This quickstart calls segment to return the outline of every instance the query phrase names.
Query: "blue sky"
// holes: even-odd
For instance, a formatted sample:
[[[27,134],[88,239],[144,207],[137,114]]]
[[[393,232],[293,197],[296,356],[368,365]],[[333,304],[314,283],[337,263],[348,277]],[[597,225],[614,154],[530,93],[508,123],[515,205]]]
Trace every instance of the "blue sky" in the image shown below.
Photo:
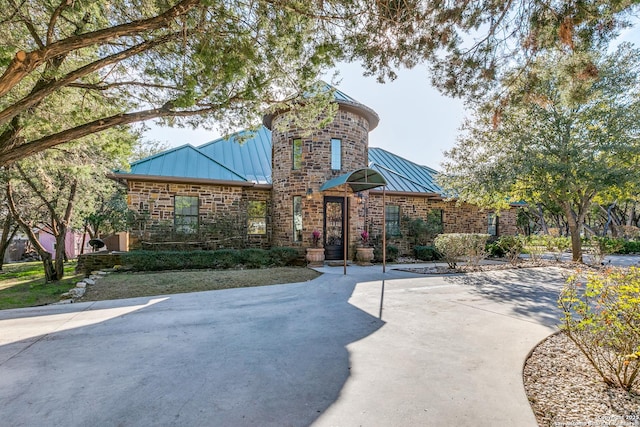
[[[426,165],[437,169],[443,157],[442,152],[454,144],[457,130],[464,116],[462,102],[442,96],[430,86],[425,67],[418,67],[411,70],[401,70],[398,77],[395,81],[382,84],[377,83],[374,77],[362,77],[362,68],[357,64],[344,64],[339,67],[339,89],[356,100],[376,111],[380,117],[380,124],[369,134],[369,146],[382,148],[420,164]],[[217,138],[221,135],[213,131],[160,127],[147,123],[152,128],[144,134],[146,138],[168,143],[171,147],[186,144],[199,145]]]
[[[380,125],[370,133],[369,146],[382,148],[414,162],[439,170],[444,157],[443,152],[454,146],[459,128],[465,116],[462,101],[445,97],[431,87],[426,69],[420,66],[410,70],[400,70],[395,81],[382,84],[377,83],[374,77],[362,77],[362,70],[359,64],[344,64],[339,67],[338,88],[345,93],[376,111],[380,117]],[[186,144],[199,145],[218,138],[220,134],[213,131],[158,127],[148,123],[151,128],[145,135],[146,139],[155,140],[167,143],[172,147]],[[640,27],[638,25],[622,34],[621,39],[631,41],[638,45],[640,40]]]

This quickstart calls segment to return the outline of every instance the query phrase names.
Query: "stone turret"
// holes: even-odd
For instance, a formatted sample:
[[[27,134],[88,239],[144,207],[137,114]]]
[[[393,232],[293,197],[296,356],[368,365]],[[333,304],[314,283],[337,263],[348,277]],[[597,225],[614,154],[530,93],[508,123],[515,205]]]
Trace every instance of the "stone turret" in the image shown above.
[[[368,133],[377,126],[379,119],[374,111],[336,90],[335,101],[339,106],[333,121],[323,129],[317,130],[305,137],[299,129],[278,130],[278,122],[286,117],[286,112],[265,116],[263,124],[272,130],[272,194],[273,212],[272,221],[274,246],[285,246],[298,245],[302,247],[310,247],[312,231],[317,230],[323,233],[323,244],[329,244],[326,240],[327,226],[325,220],[325,203],[332,197],[344,197],[344,191],[329,191],[320,193],[319,188],[328,180],[358,169],[366,168],[368,164]],[[349,216],[354,219],[357,214],[356,206],[349,208]],[[348,236],[356,236],[354,224],[345,238],[354,241]],[[348,223],[355,224],[355,220]]]

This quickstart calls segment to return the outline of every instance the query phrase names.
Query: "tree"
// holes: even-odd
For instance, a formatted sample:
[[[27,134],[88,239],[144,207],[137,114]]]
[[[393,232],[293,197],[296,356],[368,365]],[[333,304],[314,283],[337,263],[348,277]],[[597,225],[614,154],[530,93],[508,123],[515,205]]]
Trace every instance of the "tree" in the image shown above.
[[[115,184],[106,178],[107,171],[113,167],[122,166],[130,155],[135,135],[126,129],[113,129],[109,131],[89,138],[82,143],[66,144],[54,149],[47,150],[15,163],[11,168],[6,187],[7,200],[13,217],[20,225],[43,261],[47,281],[55,281],[61,279],[64,273],[65,249],[65,241],[68,231],[74,229],[82,229],[84,218],[94,211],[101,200],[114,191]],[[55,237],[55,256],[51,256],[40,243],[33,229],[39,229]]]
[[[2,234],[0,237],[0,271],[2,270],[5,254],[9,247],[19,228],[19,224],[16,223],[11,215],[4,196],[0,192],[0,196],[2,199],[2,203],[0,206],[0,220],[2,224]]]
[[[520,86],[512,87],[511,96],[497,113],[492,104],[479,108],[474,117],[463,126],[465,132],[453,149],[448,152],[442,180],[443,185],[462,200],[486,206],[505,207],[510,201],[525,200],[532,204],[549,202],[560,207],[566,216],[571,237],[574,261],[583,261],[580,234],[586,215],[595,195],[636,180],[640,157],[640,83],[638,72],[640,64],[640,52],[624,44],[612,55],[592,54],[586,58],[559,52],[537,60],[531,69],[530,75],[520,81]],[[593,63],[596,69],[578,80],[565,70],[586,60]]]
[[[550,46],[562,45],[577,51],[608,42],[627,22],[627,17],[638,8],[633,0],[586,0],[566,2],[537,1],[501,2],[482,0],[473,2],[328,0],[320,1],[267,0],[214,2],[209,0],[144,0],[97,2],[65,0],[3,0],[0,4],[0,119],[0,165],[5,165],[65,142],[73,141],[113,127],[148,120],[159,120],[166,124],[188,126],[222,125],[227,130],[256,123],[267,108],[306,109],[302,117],[315,118],[331,97],[306,98],[304,103],[294,103],[295,94],[309,94],[319,75],[338,60],[362,60],[366,71],[382,79],[395,78],[394,68],[428,62],[432,67],[434,84],[450,95],[473,97],[495,81],[506,63],[526,66],[530,59]],[[85,101],[70,106],[62,116],[56,109],[69,97],[77,97]],[[92,109],[90,103],[101,103],[104,108]]]

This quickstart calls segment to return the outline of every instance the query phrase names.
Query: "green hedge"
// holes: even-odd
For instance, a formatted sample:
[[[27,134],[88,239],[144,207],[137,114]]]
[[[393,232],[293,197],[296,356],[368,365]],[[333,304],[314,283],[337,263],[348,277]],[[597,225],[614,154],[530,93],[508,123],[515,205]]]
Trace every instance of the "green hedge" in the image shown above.
[[[277,247],[269,250],[257,249],[245,249],[239,250],[227,249],[212,251],[131,251],[121,255],[122,264],[127,266],[136,271],[151,271],[193,269],[227,269],[240,267],[249,268],[256,268],[293,265],[299,256],[299,252],[294,248]]]
[[[441,259],[441,255],[434,246],[414,246],[414,255],[416,259],[424,261],[435,261]]]

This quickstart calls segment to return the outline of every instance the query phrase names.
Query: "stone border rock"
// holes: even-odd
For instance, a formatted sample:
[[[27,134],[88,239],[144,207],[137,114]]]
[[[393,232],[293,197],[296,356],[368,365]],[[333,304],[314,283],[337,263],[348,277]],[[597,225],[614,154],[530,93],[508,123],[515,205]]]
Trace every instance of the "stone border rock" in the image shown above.
[[[90,275],[86,278],[76,283],[76,286],[68,291],[60,295],[61,299],[57,304],[65,304],[74,303],[78,299],[84,296],[87,286],[95,285],[96,281],[102,278],[110,272],[106,271],[99,270],[101,271],[92,271]]]

